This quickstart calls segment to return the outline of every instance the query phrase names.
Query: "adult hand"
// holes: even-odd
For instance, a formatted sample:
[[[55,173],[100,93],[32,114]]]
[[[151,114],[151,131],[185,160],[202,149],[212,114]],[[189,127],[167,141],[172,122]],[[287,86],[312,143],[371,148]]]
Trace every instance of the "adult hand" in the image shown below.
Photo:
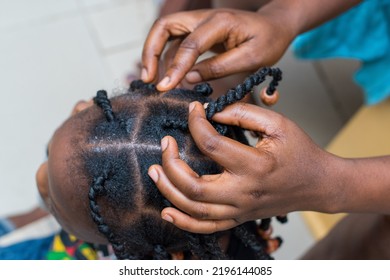
[[[165,208],[162,212],[163,219],[172,222],[178,227],[191,232],[210,233],[227,229],[247,221],[279,215],[298,210],[311,210],[324,211],[335,210],[337,188],[330,175],[337,166],[338,158],[320,149],[296,124],[277,113],[247,103],[237,103],[229,106],[213,117],[214,121],[225,124],[238,126],[258,133],[260,137],[255,147],[247,146],[229,138],[219,135],[206,119],[203,106],[199,102],[194,102],[189,117],[189,128],[194,140],[201,151],[225,169],[221,174],[199,176],[180,158],[176,141],[171,137],[165,137],[162,141],[162,166],[156,165],[150,167],[149,174],[163,195],[184,213],[174,208]]]
[[[227,9],[216,9],[212,10],[199,10],[172,14],[158,19],[151,29],[145,42],[142,57],[143,68],[142,73],[142,79],[146,82],[152,82],[157,77],[159,59],[162,54],[167,43],[172,38],[179,37],[184,38],[179,46],[172,63],[166,72],[163,78],[157,86],[158,90],[165,91],[172,89],[185,77],[188,82],[193,83],[218,78],[245,71],[254,71],[262,66],[271,65],[279,60],[296,34],[292,26],[281,20],[282,14],[251,12]],[[204,60],[195,64],[200,55],[216,46],[223,44],[225,52]]]

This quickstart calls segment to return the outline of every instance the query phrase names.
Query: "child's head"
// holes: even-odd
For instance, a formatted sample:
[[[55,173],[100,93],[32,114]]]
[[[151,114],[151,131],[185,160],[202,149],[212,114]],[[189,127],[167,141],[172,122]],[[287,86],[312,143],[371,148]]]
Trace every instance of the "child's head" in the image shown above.
[[[132,83],[128,93],[109,99],[103,91],[98,92],[94,100],[95,104],[70,118],[58,128],[49,144],[48,153],[48,161],[41,166],[37,173],[37,179],[39,190],[48,208],[65,230],[88,242],[100,244],[111,243],[118,257],[134,259],[151,258],[169,258],[171,253],[190,252],[198,258],[224,258],[223,254],[216,239],[229,233],[210,235],[190,234],[161,219],[160,211],[170,204],[159,192],[157,188],[147,174],[148,168],[154,164],[161,164],[161,155],[160,140],[167,135],[171,135],[177,140],[181,157],[200,175],[217,173],[222,170],[218,165],[203,155],[194,144],[187,127],[188,105],[191,101],[209,102],[208,96],[212,90],[205,84],[196,87],[192,90],[178,89],[162,94],[158,93],[153,86],[138,81]],[[243,238],[243,243],[252,247],[256,257],[267,257],[257,237],[247,231],[245,226],[241,226],[234,232]],[[245,142],[245,138],[241,129],[217,127],[227,136]]]

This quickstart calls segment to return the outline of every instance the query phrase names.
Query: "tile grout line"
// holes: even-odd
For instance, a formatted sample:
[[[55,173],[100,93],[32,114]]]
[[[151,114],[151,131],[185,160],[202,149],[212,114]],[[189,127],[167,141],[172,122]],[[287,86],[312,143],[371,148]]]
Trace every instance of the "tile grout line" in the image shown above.
[[[93,25],[90,19],[89,18],[89,14],[90,8],[86,7],[79,1],[78,2],[78,6],[79,12],[87,30],[89,36],[99,56],[99,61],[104,72],[106,73],[107,78],[113,75],[112,74],[110,68],[105,58],[105,54],[104,49],[101,44],[97,34]],[[116,7],[114,6],[116,5],[113,4],[109,5],[104,5],[108,8]],[[104,4],[100,5],[98,6],[104,6],[102,5]]]
[[[18,30],[28,27],[29,28],[33,26],[34,27],[53,23],[61,21],[67,19],[76,18],[74,17],[80,16],[79,10],[78,9],[74,9],[69,11],[48,15],[38,18],[26,20],[21,22],[10,24],[9,25],[0,27],[0,32],[6,32]]]

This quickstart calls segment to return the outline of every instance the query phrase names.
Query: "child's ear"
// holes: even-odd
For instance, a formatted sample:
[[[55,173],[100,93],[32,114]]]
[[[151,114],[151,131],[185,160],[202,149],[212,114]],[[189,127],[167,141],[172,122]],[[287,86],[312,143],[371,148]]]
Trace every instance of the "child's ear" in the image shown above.
[[[88,101],[82,100],[76,103],[71,113],[71,117],[72,116],[84,110],[93,105],[93,100],[91,99]]]

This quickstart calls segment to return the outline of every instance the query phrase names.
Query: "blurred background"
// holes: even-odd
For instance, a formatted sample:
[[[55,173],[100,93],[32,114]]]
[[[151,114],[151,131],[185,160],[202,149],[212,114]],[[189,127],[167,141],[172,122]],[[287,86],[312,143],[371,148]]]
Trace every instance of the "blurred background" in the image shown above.
[[[45,157],[46,145],[54,131],[68,116],[75,102],[93,97],[96,91],[103,88],[110,92],[119,87],[127,86],[126,79],[128,75],[138,73],[137,64],[140,60],[143,41],[152,23],[157,17],[161,1],[145,0],[72,0],[62,1],[40,0],[0,0],[0,81],[1,87],[0,134],[0,213],[1,217],[30,210],[39,203],[35,182],[35,172]],[[279,103],[271,109],[282,113],[297,122],[320,146],[325,147],[362,104],[362,94],[351,78],[353,71],[359,66],[357,62],[341,60],[330,60],[317,62],[297,61],[289,51],[278,64],[285,75],[280,87],[281,97]],[[300,213],[290,213],[288,224],[282,225],[275,223],[275,233],[281,235],[285,241],[282,247],[274,256],[278,259],[296,259],[314,242],[311,234]]]

